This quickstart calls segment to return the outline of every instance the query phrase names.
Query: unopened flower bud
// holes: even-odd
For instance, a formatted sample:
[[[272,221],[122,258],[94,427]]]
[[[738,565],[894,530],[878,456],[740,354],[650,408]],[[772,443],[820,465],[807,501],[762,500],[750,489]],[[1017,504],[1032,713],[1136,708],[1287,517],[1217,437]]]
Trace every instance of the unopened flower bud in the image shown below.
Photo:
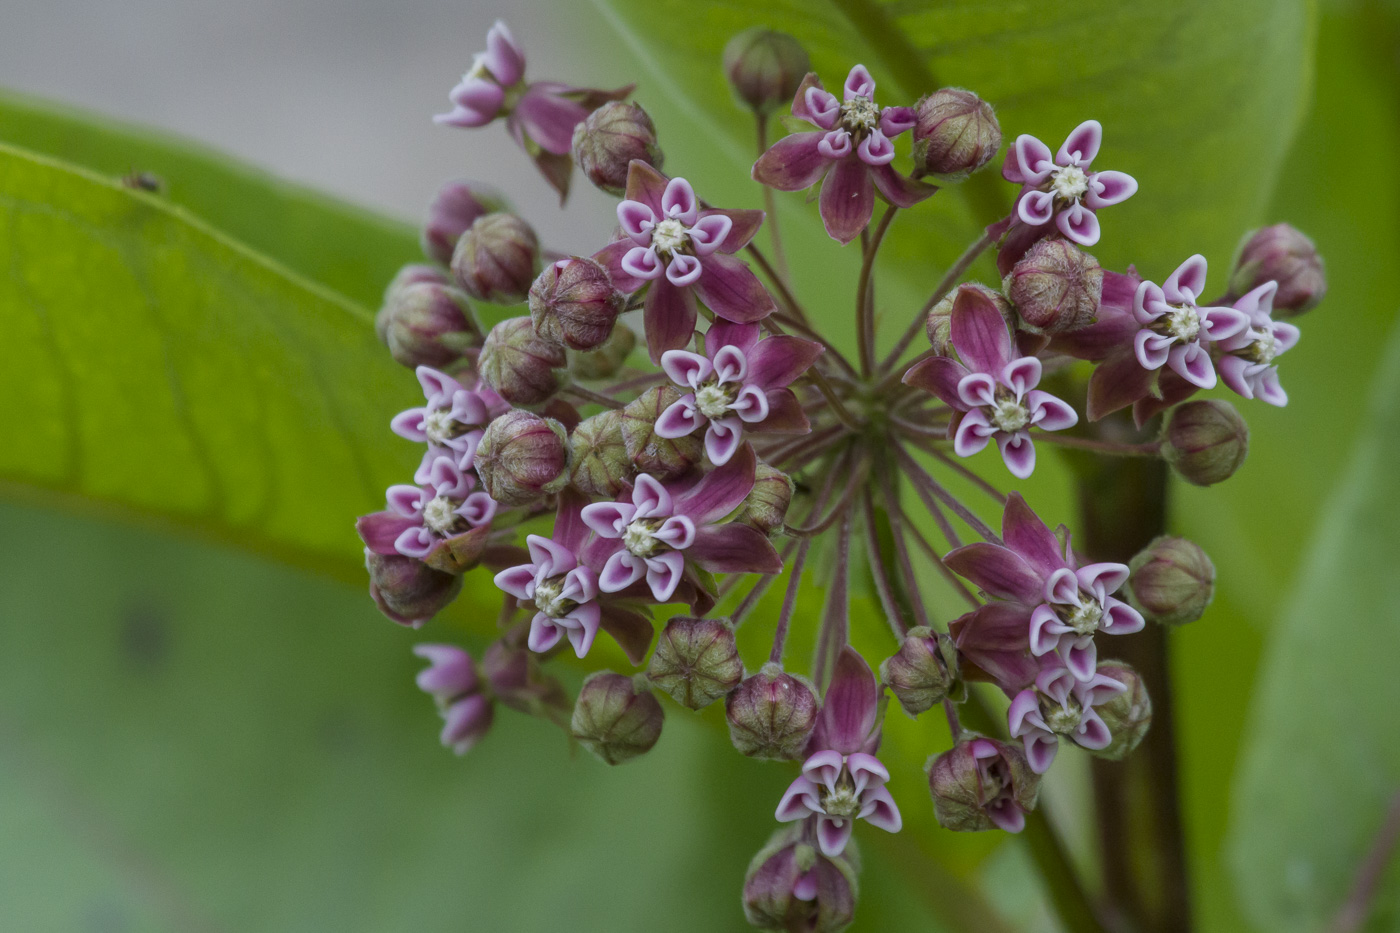
[[[637,104],[625,101],[610,101],[595,110],[574,128],[571,147],[574,160],[584,174],[596,187],[615,195],[622,195],[625,190],[630,163],[635,159],[660,170],[663,163],[663,154],[658,144],[655,127],[649,115]]]
[[[761,930],[783,933],[835,933],[846,928],[854,918],[858,890],[856,868],[853,862],[854,846],[848,846],[841,856],[827,858],[812,842],[802,839],[801,824],[776,831],[767,844],[751,861],[746,873],[743,895],[745,915],[749,923]]]
[[[550,263],[530,287],[529,305],[532,322],[536,332],[541,338],[573,350],[590,350],[603,346],[613,331],[616,320],[626,304],[625,296],[613,286],[607,270],[593,259],[573,257]]]
[[[621,411],[608,410],[583,420],[569,436],[572,462],[571,479],[574,486],[590,498],[614,499],[636,474],[623,438]]]
[[[536,405],[544,402],[560,388],[559,370],[564,367],[566,360],[564,348],[538,337],[529,317],[506,319],[493,327],[483,343],[478,363],[479,371],[486,383],[506,401],[515,405]]]
[[[759,27],[753,27],[737,34],[727,43],[723,52],[724,71],[736,95],[755,113],[762,115],[791,102],[804,77],[811,69],[810,59],[804,47],[791,35]]]
[[[726,712],[732,744],[742,753],[751,757],[769,759],[795,759],[801,756],[817,721],[819,706],[815,690],[806,679],[786,673],[776,663],[768,662],[757,673],[744,680],[726,699]]]
[[[539,269],[540,251],[535,233],[525,221],[513,214],[499,212],[479,216],[460,238],[451,261],[453,274],[459,285],[473,298],[499,304],[515,304],[525,299]]]
[[[513,646],[503,641],[497,641],[488,647],[483,655],[480,672],[493,695],[508,707],[541,718],[556,719],[569,709],[568,699],[561,684],[553,677],[544,673],[537,655],[523,647]]]
[[[946,185],[961,181],[984,166],[994,158],[1002,142],[1002,132],[991,106],[972,92],[956,88],[944,88],[920,100],[915,107],[917,122],[913,130],[913,156],[917,174],[933,176],[940,183]]]
[[[596,380],[609,378],[618,372],[634,349],[637,338],[631,328],[624,325],[614,327],[606,341],[595,349],[584,351],[568,350],[567,355],[567,364],[570,373],[578,380]]]
[[[1109,730],[1112,740],[1107,747],[1093,752],[1096,756],[1112,760],[1120,760],[1135,750],[1150,727],[1152,716],[1152,704],[1141,677],[1135,670],[1122,662],[1106,661],[1098,665],[1097,672],[1125,685],[1128,688],[1095,708]]]
[[[735,520],[745,523],[766,534],[771,534],[783,527],[794,489],[794,484],[788,475],[760,461],[757,466],[754,485],[741,507]]]
[[[1097,260],[1066,239],[1047,238],[1037,241],[1016,264],[1004,282],[1005,292],[1014,306],[1024,329],[1036,334],[1059,334],[1083,328],[1096,321],[1101,299],[1104,273]]]
[[[691,709],[700,709],[729,693],[743,678],[743,663],[739,656],[732,627],[726,620],[703,618],[675,617],[668,622],[658,640],[647,670],[649,680],[679,703]]]
[[[429,666],[420,671],[416,678],[416,683],[419,688],[444,704],[470,693],[479,692],[480,683],[473,660],[465,650],[454,645],[446,644],[423,643],[413,646],[413,653],[429,662]]]
[[[1247,236],[1240,249],[1230,280],[1230,295],[1238,297],[1271,280],[1279,284],[1272,305],[1274,318],[1295,316],[1314,308],[1325,295],[1327,288],[1323,261],[1311,240],[1289,224],[1281,223],[1258,230]]]
[[[387,555],[378,554],[365,549],[366,566],[370,576],[370,595],[382,613],[394,622],[417,629],[454,600],[461,590],[462,580],[460,576],[438,571],[416,559],[397,554]]]
[[[464,356],[470,349],[481,345],[482,334],[466,296],[460,289],[414,273],[403,274],[424,267],[407,267],[386,292],[385,303],[376,316],[376,332],[397,362],[412,369],[422,365],[437,368],[449,367]]]
[[[942,702],[948,695],[956,677],[956,653],[947,637],[936,633],[923,625],[909,630],[902,641],[898,652],[880,664],[880,679],[894,694],[908,715],[915,716]]]
[[[1248,446],[1248,426],[1233,406],[1222,400],[1209,399],[1190,401],[1176,407],[1169,415],[1163,428],[1161,442],[1162,455],[1186,481],[1199,486],[1209,486],[1229,478],[1245,462]]]
[[[1127,587],[1133,604],[1148,618],[1163,624],[1178,625],[1198,620],[1213,598],[1215,575],[1214,565],[1201,547],[1188,539],[1160,535],[1130,561],[1131,573]]]
[[[486,186],[465,181],[451,181],[440,187],[429,208],[427,219],[421,233],[421,243],[425,255],[444,265],[451,263],[458,241],[476,219],[486,214],[505,210],[505,203],[498,193]]]
[[[440,736],[441,743],[459,756],[466,754],[489,730],[494,718],[494,706],[488,698],[480,694],[470,694],[451,703],[441,711],[444,723]]]
[[[571,726],[573,737],[606,763],[616,765],[649,751],[659,739],[664,717],[663,709],[650,690],[644,684],[639,687],[636,679],[608,671],[600,671],[589,676],[582,685],[574,709]]]
[[[567,432],[558,421],[518,409],[513,409],[492,420],[485,430],[475,454],[475,466],[486,493],[503,506],[525,505],[547,495],[558,493],[569,481],[569,449]]]
[[[939,356],[952,356],[954,352],[951,340],[951,316],[953,305],[960,290],[969,289],[979,292],[995,304],[1002,317],[1012,329],[1016,327],[1016,315],[1009,300],[1000,292],[978,282],[970,282],[963,284],[939,301],[930,311],[926,319],[926,333],[935,354]]]
[[[953,748],[933,759],[927,767],[937,821],[945,828],[955,831],[981,831],[996,828],[1018,833],[1024,826],[1024,814],[1034,809],[1039,791],[1039,777],[1031,770],[1021,746],[977,736],[960,739]]]
[[[667,408],[682,397],[682,392],[672,384],[652,388],[627,405],[622,411],[621,427],[627,452],[637,470],[662,481],[678,477],[689,471],[703,457],[703,441],[693,434],[677,438],[665,438],[656,433],[656,421]]]

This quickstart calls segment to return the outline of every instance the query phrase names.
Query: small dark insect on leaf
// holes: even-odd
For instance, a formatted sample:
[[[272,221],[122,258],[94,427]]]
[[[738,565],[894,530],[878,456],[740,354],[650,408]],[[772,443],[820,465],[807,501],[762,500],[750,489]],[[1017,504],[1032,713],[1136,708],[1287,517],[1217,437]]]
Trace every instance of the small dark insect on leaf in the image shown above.
[[[121,178],[122,185],[129,188],[157,193],[163,192],[165,185],[164,180],[159,176],[153,173],[145,171],[139,171],[134,169]]]

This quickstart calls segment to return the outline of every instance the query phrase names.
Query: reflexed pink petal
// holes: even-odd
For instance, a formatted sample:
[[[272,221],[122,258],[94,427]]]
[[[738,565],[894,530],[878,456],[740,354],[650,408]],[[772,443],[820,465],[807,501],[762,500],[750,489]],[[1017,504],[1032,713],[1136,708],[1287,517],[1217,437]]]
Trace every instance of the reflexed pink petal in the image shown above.
[[[738,454],[722,467],[709,472],[694,486],[675,497],[673,507],[676,514],[686,514],[699,525],[709,524],[727,515],[740,505],[753,487],[757,461],[751,446],[745,445]]]
[[[356,523],[356,530],[367,547],[376,554],[391,555],[398,553],[394,543],[406,530],[417,527],[417,519],[397,515],[388,511],[382,511],[359,517]]]
[[[753,385],[746,385],[740,391],[730,408],[744,423],[756,423],[764,421],[769,416],[768,397],[764,391]]]
[[[1044,577],[1063,567],[1064,563],[1059,541],[1054,534],[1029,506],[1019,493],[1013,492],[1008,496],[1002,517],[1002,533],[1006,546],[1021,556],[1035,572]]]
[[[1158,334],[1150,330],[1143,329],[1134,338],[1134,354],[1137,361],[1143,369],[1150,370],[1158,369],[1165,364],[1175,343],[1175,338]]]
[[[626,251],[621,257],[620,266],[623,272],[629,277],[640,280],[654,280],[660,277],[665,270],[655,249],[651,247],[633,246]]]
[[[1167,302],[1174,304],[1187,304],[1194,305],[1204,293],[1207,274],[1207,262],[1204,256],[1197,254],[1190,257],[1180,265],[1162,285],[1162,291]]]
[[[486,50],[483,56],[483,62],[496,80],[505,86],[513,85],[523,77],[525,62],[524,53],[503,21],[497,20],[488,32],[486,39]]]
[[[1038,358],[1031,356],[1025,356],[1010,362],[1002,369],[1000,374],[1003,384],[1015,391],[1019,397],[1034,388],[1039,382],[1042,372],[1042,365]]]
[[[991,437],[995,432],[980,409],[974,409],[966,414],[959,423],[954,436],[954,452],[961,457],[972,456],[986,447]]]
[[[1269,367],[1255,382],[1255,393],[1257,398],[1277,407],[1283,407],[1287,405],[1288,397],[1279,380],[1278,372],[1276,367]]]
[[[809,432],[811,428],[810,422],[797,397],[791,389],[769,389],[765,396],[767,413],[763,420],[749,427],[753,430],[764,433],[787,434],[804,434]]]
[[[868,824],[892,833],[897,832],[902,828],[902,820],[897,806],[887,787],[880,786],[866,790],[863,799],[864,804],[860,814]]]
[[[1050,605],[1042,603],[1031,614],[1029,637],[1029,646],[1032,654],[1040,657],[1056,649],[1061,642],[1061,637],[1072,630],[1062,622],[1056,612]]]
[[[1104,615],[1099,624],[1100,630],[1109,634],[1129,634],[1142,630],[1146,624],[1143,617],[1137,610],[1120,600],[1109,596],[1104,605]]]
[[[623,549],[610,556],[599,575],[599,587],[604,593],[620,592],[644,577],[647,571],[647,565],[642,559]]]
[[[869,100],[873,100],[876,86],[874,79],[864,65],[856,64],[849,72],[843,87],[844,99],[848,101],[858,97],[863,97]]]
[[[1076,744],[1085,749],[1096,750],[1104,748],[1111,744],[1112,738],[1110,730],[1096,711],[1089,709],[1084,711],[1080,725],[1073,738]]]
[[[1049,192],[1034,190],[1028,190],[1017,202],[1017,215],[1023,223],[1033,226],[1039,226],[1048,223],[1054,215],[1054,196]]]
[[[444,725],[440,735],[440,742],[458,755],[463,755],[472,748],[489,729],[495,711],[489,700],[480,694],[473,694],[455,701],[443,713]]]
[[[1010,472],[1019,479],[1029,478],[1033,474],[1036,461],[1035,448],[1029,434],[1024,431],[1019,431],[1012,435],[997,433],[996,438],[1004,462]]]
[[[402,517],[411,518],[418,518],[428,496],[420,487],[403,484],[397,484],[388,488],[386,495],[387,506],[392,512]]]
[[[721,346],[714,351],[712,358],[716,379],[719,384],[731,384],[744,382],[748,369],[747,359],[743,351],[736,346],[729,344]],[[756,325],[738,325],[743,326],[756,327]]]
[[[651,233],[656,221],[656,216],[649,206],[639,201],[623,200],[618,204],[616,212],[622,231],[640,245],[650,245]]]
[[[1058,748],[1058,739],[1053,734],[1039,731],[1026,736],[1023,741],[1028,763],[1032,771],[1038,774],[1043,774],[1047,772],[1052,764]]]
[[[499,114],[504,98],[504,91],[496,84],[480,79],[471,79],[455,87],[450,95],[454,108],[447,113],[435,115],[433,119],[435,123],[463,128],[476,128],[491,122]]]
[[[1075,425],[1079,416],[1069,404],[1041,390],[1032,390],[1027,397],[1027,403],[1032,415],[1032,424],[1039,429],[1046,431],[1064,430]]]
[[[1203,389],[1212,389],[1216,383],[1216,374],[1208,352],[1197,341],[1189,344],[1180,344],[1173,346],[1169,352],[1167,363],[1182,378]]]
[[[818,788],[818,795],[821,788],[833,789],[838,779],[847,757],[840,752],[832,749],[822,749],[810,755],[802,764],[802,775]]]
[[[667,551],[645,559],[646,580],[654,599],[660,602],[666,602],[672,597],[684,574],[685,568],[685,555],[676,551]]]
[[[720,248],[728,237],[732,227],[732,220],[726,215],[715,213],[699,218],[694,226],[690,227],[689,234],[696,255],[707,256]]]
[[[864,742],[876,727],[879,695],[879,687],[869,666],[859,653],[848,646],[843,648],[837,659],[824,696],[818,729],[821,735],[820,743],[815,736],[813,741],[821,746],[847,755],[861,751]]]
[[[533,593],[533,586],[536,576],[536,567],[532,564],[523,564],[501,571],[494,576],[494,583],[499,589],[520,600],[530,599]]]
[[[963,362],[973,370],[998,375],[1011,360],[1012,344],[1007,325],[996,305],[981,291],[968,287],[958,289],[953,305],[950,324],[952,342]]]
[[[824,129],[829,129],[835,126],[840,114],[841,101],[824,88],[815,73],[809,73],[795,93],[792,111],[794,116],[807,121]]]
[[[661,199],[668,183],[667,177],[642,160],[633,160],[629,166],[625,196],[627,200],[638,201],[648,206],[659,216],[662,212]]]
[[[1154,373],[1143,366],[1138,357],[1132,352],[1125,352],[1111,358],[1098,366],[1090,379],[1086,408],[1086,415],[1090,421],[1096,421],[1112,412],[1128,406],[1150,394]]]
[[[766,389],[786,387],[811,367],[825,348],[819,343],[788,335],[776,335],[757,342],[748,353],[748,368],[747,381],[751,384]]]
[[[780,573],[784,563],[764,534],[751,526],[735,522],[698,527],[695,541],[687,553],[698,565],[713,573]]]
[[[1295,346],[1300,338],[1301,332],[1297,326],[1284,322],[1271,322],[1267,326],[1274,336],[1276,347],[1276,355],[1283,353]]]
[[[893,138],[913,128],[917,122],[917,115],[914,108],[899,106],[884,108],[881,113],[879,125],[881,132],[888,137]]]
[[[629,294],[636,291],[645,285],[648,280],[634,276],[622,268],[622,260],[636,245],[632,240],[624,237],[609,244],[591,256],[607,269],[614,286],[621,291]]]
[[[1095,641],[1092,636],[1087,635],[1073,638],[1061,638],[1059,648],[1059,655],[1066,667],[1077,680],[1086,681],[1093,677],[1097,663],[1097,653]]]
[[[1029,605],[1039,602],[1043,586],[1042,576],[1022,556],[1009,548],[988,542],[974,542],[951,551],[944,559],[945,565],[974,584],[989,595],[997,598],[1016,600]]]
[[[702,272],[695,284],[695,292],[711,311],[729,321],[747,323],[761,320],[777,309],[770,294],[744,261],[722,254],[714,254],[706,258]]]
[[[699,217],[699,204],[692,187],[686,179],[677,177],[670,180],[663,192],[661,200],[661,212],[664,216],[678,219],[687,226],[695,225]]]
[[[1011,833],[1020,833],[1025,828],[1025,815],[1023,810],[1012,801],[1008,796],[988,803],[985,810],[989,819],[1001,830]]]
[[[1222,341],[1246,332],[1250,326],[1250,317],[1245,313],[1231,308],[1209,307],[1199,309],[1202,327],[1210,341]]]
[[[789,822],[807,817],[816,811],[814,807],[819,806],[817,788],[805,777],[797,777],[784,793],[775,812],[775,819],[781,822]]]
[[[404,529],[395,540],[394,548],[397,553],[406,556],[421,559],[427,556],[431,551],[435,542],[435,536],[425,528],[415,526]]]
[[[819,816],[817,822],[817,836],[820,850],[829,858],[834,858],[841,854],[848,842],[853,830],[853,821],[849,819],[839,820],[824,816]]]
[[[860,160],[870,166],[879,166],[886,165],[895,158],[895,151],[893,143],[882,133],[876,131],[867,136],[860,144],[857,150],[857,154]]]
[[[1007,159],[1003,167],[1003,176],[1009,181],[1033,186],[1041,184],[1049,177],[1055,166],[1051,152],[1047,146],[1037,138],[1022,133],[1015,141],[1008,152]]]
[[[420,443],[427,442],[427,436],[423,429],[423,422],[427,409],[423,408],[417,408],[404,411],[394,417],[390,426],[393,433],[408,440]]]
[[[968,370],[956,361],[946,357],[934,357],[921,361],[910,368],[902,378],[905,384],[930,391],[947,404],[959,408],[965,408],[957,387],[968,374]]]
[[[536,86],[527,91],[517,103],[512,116],[522,124],[525,134],[547,152],[556,155],[569,155],[574,128],[588,116],[588,111],[578,103],[556,95],[538,90]]]
[[[938,190],[937,186],[911,178],[897,171],[889,164],[869,167],[869,174],[875,185],[880,196],[887,202],[901,208],[909,208],[933,195]]]
[[[871,754],[856,752],[846,757],[845,763],[856,783],[858,791],[868,786],[877,786],[886,783],[889,779],[890,775],[888,770],[878,758]]]
[[[659,279],[652,284],[645,299],[643,321],[651,358],[655,363],[666,350],[685,348],[692,338],[698,312],[691,288],[677,288],[666,279]]]
[[[975,667],[984,673],[981,679],[994,681],[1006,689],[1014,689],[1032,684],[1041,663],[1031,656],[1027,644],[1030,608],[1016,602],[993,601],[952,621],[948,626],[956,644],[968,661],[968,667]],[[965,671],[975,679],[975,672]]]
[[[669,282],[678,288],[682,288],[692,285],[701,277],[703,270],[701,260],[695,256],[677,253],[670,258],[666,268],[666,276]]]
[[[1095,210],[1123,202],[1137,192],[1138,184],[1133,177],[1125,173],[1117,171],[1105,171],[1092,174],[1089,179],[1089,189],[1084,198],[1084,203],[1090,208]]]
[[[1083,122],[1072,131],[1057,152],[1056,162],[1061,165],[1077,165],[1082,168],[1088,166],[1098,154],[1102,140],[1102,125],[1096,120],[1091,119]]]
[[[693,394],[687,394],[665,409],[655,423],[656,434],[662,438],[673,439],[688,436],[706,422],[705,416],[699,414],[695,406],[695,398]]]
[[[1035,728],[1034,723],[1040,722],[1038,704],[1038,698],[1035,691],[1031,689],[1021,690],[1013,699],[1008,709],[1008,730],[1013,737],[1018,737]]]
[[[1139,323],[1144,325],[1152,323],[1166,310],[1166,298],[1161,288],[1151,281],[1142,281],[1138,285],[1133,298],[1132,310],[1135,318]]]
[[[423,390],[429,408],[439,408],[446,407],[450,399],[463,389],[460,383],[452,377],[428,366],[420,366],[415,369],[415,374]]]
[[[1103,598],[1118,590],[1128,578],[1130,571],[1127,565],[1115,562],[1099,562],[1080,567],[1075,573],[1080,587]]]
[[[852,154],[853,146],[851,134],[846,129],[835,129],[823,134],[817,145],[817,151],[820,156],[829,162],[840,161],[845,159]]]
[[[662,354],[660,364],[663,370],[670,379],[679,386],[688,386],[693,389],[710,376],[713,372],[713,366],[708,358],[697,353],[684,350],[669,350]]]
[[[743,423],[734,417],[710,421],[704,439],[704,446],[707,459],[717,467],[728,463],[743,441]]]
[[[668,489],[656,479],[648,474],[641,474],[636,478],[631,495],[632,503],[636,510],[636,517],[668,517],[676,512],[674,501]]]
[[[568,572],[561,587],[561,595],[578,603],[590,602],[598,596],[597,575],[593,569],[585,566],[579,566]]]
[[[627,525],[633,520],[637,510],[630,502],[598,502],[584,507],[581,512],[582,521],[599,536],[605,538],[620,538]]]
[[[596,603],[588,603],[575,607],[562,622],[569,622],[566,633],[578,659],[584,658],[590,650],[599,628],[600,610]]]
[[[526,540],[529,553],[534,566],[545,576],[550,577],[565,574],[574,569],[578,565],[577,558],[570,550],[554,540],[538,535],[528,535]]]
[[[600,627],[610,635],[620,646],[631,663],[638,666],[645,661],[654,633],[653,626],[649,618],[640,612],[629,610],[616,605],[599,605],[600,613]]]
[[[866,166],[857,159],[848,159],[835,163],[823,182],[819,199],[821,216],[828,234],[842,244],[850,243],[868,225],[874,210],[874,186]]]
[[[447,699],[477,690],[478,679],[473,661],[468,653],[455,645],[426,643],[421,643],[413,646],[412,653],[428,661],[430,665],[416,675],[415,684],[424,692],[441,695]]]
[[[1056,227],[1069,239],[1085,247],[1096,245],[1100,238],[1100,224],[1094,212],[1076,202],[1067,209],[1059,212],[1056,218]]]
[[[536,613],[532,618],[527,640],[527,648],[537,653],[543,653],[550,650],[560,641],[564,634],[564,630],[554,620],[542,613]]]

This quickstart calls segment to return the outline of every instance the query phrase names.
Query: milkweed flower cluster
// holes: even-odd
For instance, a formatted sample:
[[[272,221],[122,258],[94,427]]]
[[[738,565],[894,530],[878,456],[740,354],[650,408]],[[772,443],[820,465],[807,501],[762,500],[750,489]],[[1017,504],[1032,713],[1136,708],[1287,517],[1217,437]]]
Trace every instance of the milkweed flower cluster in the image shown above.
[[[606,93],[524,80],[524,52],[500,23],[438,122],[471,130],[499,119],[563,195],[575,160],[592,183],[618,197],[616,221],[587,256],[556,254],[490,189],[455,181],[438,193],[423,233],[426,262],[405,268],[388,288],[376,328],[396,360],[415,370],[424,398],[389,425],[420,457],[413,481],[388,488],[385,509],[359,519],[374,600],[393,621],[418,629],[453,602],[465,573],[480,573],[501,592],[500,635],[477,663],[459,646],[419,645],[429,665],[418,680],[444,715],[443,743],[461,754],[491,729],[497,704],[555,721],[610,765],[644,754],[660,740],[665,711],[657,692],[692,710],[723,700],[732,743],[742,754],[795,768],[788,790],[774,803],[775,835],[751,863],[743,894],[746,916],[763,929],[840,930],[854,917],[860,824],[896,834],[919,783],[879,757],[888,693],[910,717],[943,713],[952,737],[924,770],[937,820],[950,831],[1021,830],[1035,817],[1040,780],[1066,746],[1113,759],[1129,754],[1147,730],[1152,708],[1141,676],[1112,657],[1115,642],[1155,623],[1178,626],[1201,616],[1213,592],[1214,566],[1191,541],[1164,537],[1134,555],[1085,556],[1065,526],[1054,529],[1003,479],[1024,480],[1037,470],[1037,447],[1073,448],[1075,457],[1160,456],[1192,483],[1225,480],[1243,462],[1248,430],[1229,402],[1191,397],[1220,383],[1240,397],[1285,405],[1278,360],[1300,337],[1289,317],[1312,308],[1325,290],[1320,259],[1303,235],[1282,224],[1248,236],[1223,294],[1208,299],[1206,259],[1106,271],[1084,248],[1128,232],[1097,214],[1139,193],[1133,176],[1098,166],[1114,154],[1098,121],[1084,120],[1055,152],[1032,135],[1017,135],[1003,158],[1008,213],[979,236],[920,308],[883,308],[907,328],[879,354],[873,283],[882,242],[900,214],[993,161],[1003,138],[991,106],[966,89],[930,89],[925,99],[877,105],[872,73],[854,63],[837,94],[827,91],[793,38],[761,30],[737,36],[723,62],[738,97],[760,121],[789,100],[797,132],[762,145],[751,178],[777,192],[819,187],[816,210],[838,249],[860,252],[850,311],[825,294],[820,320],[799,272],[787,273],[763,210],[712,207],[685,177],[663,175],[661,140],[628,88]],[[852,645],[852,577],[872,579],[889,646],[875,665]],[[560,654],[589,664],[601,654],[634,670],[593,672],[572,704],[547,666]],[[827,606],[817,619],[796,612],[804,570],[818,565]],[[789,657],[789,632],[813,627],[811,663]],[[1001,275],[988,284],[964,279],[994,250]],[[857,352],[818,320],[852,322]],[[944,605],[929,582],[945,580],[962,606]],[[787,590],[780,602],[763,599],[777,579]]]

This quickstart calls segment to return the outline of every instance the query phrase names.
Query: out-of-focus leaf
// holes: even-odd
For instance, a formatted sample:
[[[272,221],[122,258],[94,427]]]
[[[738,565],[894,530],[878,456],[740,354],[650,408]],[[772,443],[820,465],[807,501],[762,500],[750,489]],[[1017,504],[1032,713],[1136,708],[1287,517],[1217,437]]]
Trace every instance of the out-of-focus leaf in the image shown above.
[[[0,424],[0,480],[18,491],[36,490],[65,497],[76,510],[113,509],[145,519],[197,528],[201,533],[358,578],[354,515],[380,506],[384,487],[410,474],[413,451],[387,434],[388,419],[415,396],[412,382],[376,341],[367,311],[220,235],[161,199],[18,150],[0,147],[0,327],[0,394],[7,402]]]
[[[278,178],[187,140],[10,91],[0,91],[0,142],[41,153],[115,179],[138,173],[151,174],[161,187],[160,196],[190,210],[222,231],[307,277],[370,307],[376,307],[385,285],[400,265],[419,256],[416,232],[407,225]]]
[[[1230,843],[1231,861],[1245,907],[1265,930],[1320,930],[1340,903],[1379,828],[1389,799],[1400,790],[1400,732],[1395,725],[1400,704],[1400,629],[1395,610],[1400,601],[1394,561],[1400,552],[1400,485],[1394,480],[1394,465],[1400,457],[1400,333],[1392,336],[1380,377],[1371,390],[1367,429],[1348,469],[1339,477],[1319,532],[1310,547],[1305,570],[1270,641],[1250,721],[1236,793]],[[1381,911],[1393,911],[1397,906],[1392,888]],[[1400,868],[1389,879],[1400,880]]]

